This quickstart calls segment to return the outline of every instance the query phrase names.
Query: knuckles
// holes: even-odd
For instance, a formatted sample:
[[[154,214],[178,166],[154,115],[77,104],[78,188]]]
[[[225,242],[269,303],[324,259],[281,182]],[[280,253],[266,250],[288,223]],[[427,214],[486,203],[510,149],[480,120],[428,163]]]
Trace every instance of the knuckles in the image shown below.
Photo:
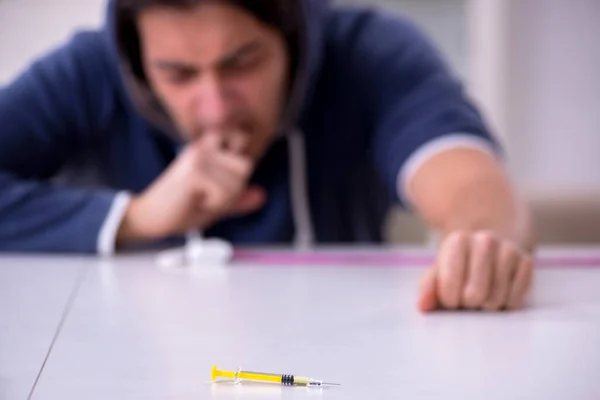
[[[444,256],[445,262],[451,263],[453,268],[448,269],[448,265],[439,269],[438,282],[438,290],[443,290],[447,286],[460,286],[460,303],[463,308],[474,309],[482,309],[490,311],[498,311],[508,306],[506,297],[503,293],[509,291],[517,268],[524,268],[528,277],[532,276],[533,262],[532,257],[520,249],[517,244],[491,231],[480,231],[472,232],[460,230],[451,233],[447,236],[442,244],[442,251],[447,255],[452,254],[451,260]],[[489,280],[480,279],[480,282],[470,280],[469,274],[478,268],[492,268],[489,272]],[[447,301],[443,301],[442,305],[449,308],[455,308]],[[442,293],[439,298],[446,300],[447,295]],[[462,282],[457,282],[457,278],[461,278]],[[467,256],[463,257],[466,250]],[[455,258],[460,256],[461,260]]]
[[[488,231],[481,231],[473,234],[471,240],[472,244],[483,251],[493,251],[495,247],[499,244],[499,239],[495,233]]]
[[[471,308],[475,308],[481,306],[487,300],[486,295],[485,289],[477,286],[470,285],[465,288],[463,298],[463,302],[466,307]]]

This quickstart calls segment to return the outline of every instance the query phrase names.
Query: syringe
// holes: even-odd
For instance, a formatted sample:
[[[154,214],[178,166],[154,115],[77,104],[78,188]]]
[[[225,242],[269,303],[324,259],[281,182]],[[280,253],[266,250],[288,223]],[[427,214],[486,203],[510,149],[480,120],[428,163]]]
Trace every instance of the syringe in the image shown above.
[[[239,369],[235,372],[218,370],[216,364],[212,369],[212,380],[214,381],[218,378],[224,378],[233,379],[235,383],[240,383],[245,380],[246,381],[277,383],[286,386],[294,386],[319,387],[333,385],[338,386],[341,384],[335,383],[325,382],[311,378],[300,376],[281,374],[276,374],[259,372],[245,371]]]

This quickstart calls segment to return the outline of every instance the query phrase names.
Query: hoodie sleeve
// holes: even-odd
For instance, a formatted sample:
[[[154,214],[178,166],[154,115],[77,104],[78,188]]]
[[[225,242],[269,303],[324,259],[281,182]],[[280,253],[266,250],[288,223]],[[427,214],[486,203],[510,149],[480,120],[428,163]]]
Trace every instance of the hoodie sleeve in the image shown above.
[[[361,80],[373,134],[371,142],[375,166],[387,184],[397,196],[397,200],[406,206],[409,202],[403,190],[407,179],[428,158],[443,150],[456,147],[473,147],[496,155],[500,153],[500,146],[488,129],[480,114],[466,96],[458,80],[454,77],[438,51],[414,24],[400,16],[381,13],[374,13],[365,18],[353,52],[361,69]]]
[[[81,150],[83,144],[91,145],[99,134],[100,115],[107,110],[107,86],[101,82],[106,73],[102,70],[104,49],[99,39],[89,34],[76,36],[62,47],[39,59],[5,87],[0,88],[0,251],[21,252],[62,252],[95,253],[99,251],[101,231],[107,229],[105,221],[115,203],[123,203],[122,196],[109,190],[97,191],[61,187],[50,180],[72,155]]]

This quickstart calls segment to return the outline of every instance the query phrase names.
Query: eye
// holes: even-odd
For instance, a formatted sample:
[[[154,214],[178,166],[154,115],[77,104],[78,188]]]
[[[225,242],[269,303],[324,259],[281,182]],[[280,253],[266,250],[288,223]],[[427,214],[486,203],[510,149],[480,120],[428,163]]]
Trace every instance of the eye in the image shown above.
[[[185,69],[175,69],[167,72],[166,76],[168,81],[174,84],[183,84],[188,82],[192,80],[196,76],[196,72],[191,70]]]
[[[225,73],[237,74],[241,74],[252,71],[259,66],[262,62],[264,57],[257,53],[250,54],[242,54],[232,57],[226,61],[221,65],[221,70]]]

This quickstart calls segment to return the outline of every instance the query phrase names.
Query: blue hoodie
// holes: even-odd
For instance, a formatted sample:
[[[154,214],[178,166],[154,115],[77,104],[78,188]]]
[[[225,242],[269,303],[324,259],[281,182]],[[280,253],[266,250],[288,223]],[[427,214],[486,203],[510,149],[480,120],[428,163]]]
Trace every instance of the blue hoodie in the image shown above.
[[[497,143],[434,47],[419,29],[403,17],[375,10],[356,8],[337,8],[322,0],[295,0],[302,9],[303,27],[300,60],[282,131],[255,170],[252,180],[267,189],[268,201],[264,208],[250,215],[221,221],[206,232],[206,236],[217,236],[238,244],[285,245],[297,240],[320,243],[379,243],[382,239],[382,225],[392,204],[406,205],[402,181],[428,154],[450,145],[473,145],[497,150]],[[37,60],[10,84],[0,90],[0,251],[98,253],[100,236],[114,235],[120,219],[114,212],[124,193],[141,193],[166,169],[180,146],[175,130],[148,87],[132,73],[129,55],[120,42],[113,1],[108,2],[106,26],[101,30],[78,32],[67,42]]]

